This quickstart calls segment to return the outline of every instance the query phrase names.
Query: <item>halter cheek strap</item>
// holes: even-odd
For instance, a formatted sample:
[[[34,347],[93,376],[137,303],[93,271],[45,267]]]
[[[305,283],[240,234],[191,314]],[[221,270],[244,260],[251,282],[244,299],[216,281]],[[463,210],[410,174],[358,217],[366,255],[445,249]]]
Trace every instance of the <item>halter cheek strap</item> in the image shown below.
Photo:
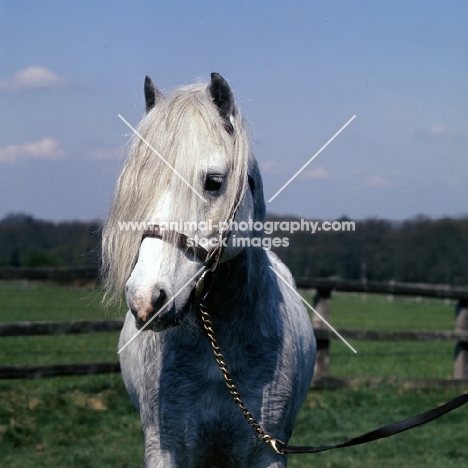
[[[145,230],[142,236],[141,242],[147,238],[157,238],[170,243],[177,247],[182,249],[186,252],[193,254],[194,257],[202,261],[205,267],[197,279],[193,292],[193,298],[194,302],[198,302],[201,298],[205,299],[211,289],[215,273],[221,261],[225,247],[224,241],[229,237],[229,232],[225,239],[220,239],[219,246],[213,248],[208,250],[195,243],[187,235],[173,231],[170,234],[159,225],[155,224],[149,229]]]
[[[142,237],[141,242],[147,238],[157,238],[172,243],[176,246],[186,251],[191,253],[205,264],[210,257],[210,252],[194,242],[186,235],[172,230],[170,235],[166,234],[166,230],[162,229],[160,225],[154,224],[151,228],[144,231]]]

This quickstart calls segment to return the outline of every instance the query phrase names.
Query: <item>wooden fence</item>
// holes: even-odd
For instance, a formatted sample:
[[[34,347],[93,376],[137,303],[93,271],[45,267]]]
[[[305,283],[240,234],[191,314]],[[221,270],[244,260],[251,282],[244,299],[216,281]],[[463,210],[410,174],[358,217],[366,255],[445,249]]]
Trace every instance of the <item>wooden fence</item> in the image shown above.
[[[95,283],[99,276],[97,267],[2,267],[0,270],[0,280],[48,281],[52,281],[61,284],[68,284],[83,285]]]
[[[304,278],[296,278],[297,288],[315,290],[313,306],[320,315],[329,322],[331,321],[331,301],[332,291],[366,293],[436,298],[456,300],[454,331],[388,331],[366,330],[340,330],[340,334],[346,339],[363,340],[410,341],[455,341],[455,347],[453,373],[453,380],[468,380],[468,288],[441,285],[412,284],[393,282],[358,281],[338,279]],[[325,379],[329,376],[330,356],[330,339],[335,339],[336,335],[332,334],[324,322],[314,315],[313,322],[317,343],[317,356],[315,374],[316,379]]]
[[[394,331],[372,330],[338,330],[345,339],[354,340],[423,341],[454,341],[456,350],[454,364],[453,380],[447,381],[426,379],[419,381],[410,380],[415,386],[434,385],[449,385],[455,382],[465,382],[468,378],[468,288],[437,285],[408,284],[393,282],[375,282],[317,278],[296,278],[297,288],[315,290],[314,307],[321,316],[330,321],[332,291],[427,297],[456,300],[455,326],[453,331]],[[52,322],[16,322],[0,324],[0,337],[92,333],[101,332],[120,331],[123,321],[102,320],[98,321]],[[36,378],[49,376],[89,374],[116,372],[120,370],[118,362],[98,362],[92,363],[26,367],[0,367],[0,378]],[[0,269],[0,280],[23,280],[56,281],[62,283],[95,281],[98,270],[90,268],[81,269],[69,268],[24,268],[22,269]],[[314,382],[315,387],[345,385],[359,379],[347,379],[331,378],[329,374],[330,354],[330,341],[337,338],[320,319],[313,319],[318,348],[317,359]],[[368,382],[381,382],[381,378],[368,378]]]

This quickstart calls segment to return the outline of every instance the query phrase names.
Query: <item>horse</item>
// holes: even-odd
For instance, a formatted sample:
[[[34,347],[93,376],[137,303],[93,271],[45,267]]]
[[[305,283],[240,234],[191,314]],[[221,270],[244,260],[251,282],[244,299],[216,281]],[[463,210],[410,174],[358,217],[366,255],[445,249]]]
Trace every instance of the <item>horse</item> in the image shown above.
[[[286,467],[287,458],[271,441],[287,442],[291,436],[297,413],[306,396],[313,374],[316,346],[310,319],[300,300],[290,286],[295,286],[291,273],[274,253],[262,247],[263,231],[256,228],[264,221],[266,212],[261,174],[251,148],[249,129],[227,82],[219,73],[212,73],[209,83],[197,83],[182,87],[163,95],[147,76],[144,85],[146,111],[131,142],[117,183],[102,237],[102,274],[106,304],[125,299],[128,307],[119,343],[122,377],[132,402],[139,412],[144,439],[144,467],[149,468],[183,468]],[[213,346],[218,347],[246,412],[236,404],[213,352]],[[210,326],[217,342],[210,340],[200,317],[200,290],[203,297],[203,305],[210,315]],[[121,229],[122,221],[144,221],[145,229]],[[200,285],[207,271],[212,275]],[[236,242],[241,237],[249,242]]]

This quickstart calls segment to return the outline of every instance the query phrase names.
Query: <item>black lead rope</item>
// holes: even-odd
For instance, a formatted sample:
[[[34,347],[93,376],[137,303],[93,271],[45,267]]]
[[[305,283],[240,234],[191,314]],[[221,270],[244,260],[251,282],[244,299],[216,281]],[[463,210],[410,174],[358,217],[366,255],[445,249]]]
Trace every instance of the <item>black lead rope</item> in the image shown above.
[[[418,415],[393,423],[387,425],[354,438],[342,443],[328,446],[315,447],[309,446],[292,446],[279,444],[278,450],[282,454],[293,454],[316,453],[338,448],[344,448],[362,444],[384,438],[386,438],[432,421],[460,407],[468,402],[468,394],[463,394],[436,408],[427,411]]]

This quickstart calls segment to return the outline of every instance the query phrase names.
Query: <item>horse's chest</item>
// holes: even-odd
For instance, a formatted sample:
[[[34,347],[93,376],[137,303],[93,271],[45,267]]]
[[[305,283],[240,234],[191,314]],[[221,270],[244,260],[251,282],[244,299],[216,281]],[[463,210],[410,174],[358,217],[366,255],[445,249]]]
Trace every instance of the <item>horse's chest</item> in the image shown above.
[[[162,364],[160,368],[158,397],[160,401],[160,408],[176,407],[179,415],[216,425],[219,422],[232,420],[242,416],[233,399],[226,385],[225,380],[213,353],[208,338],[203,337],[195,344],[186,345],[182,343],[169,349],[163,349],[159,358]],[[224,344],[223,357],[230,374],[245,402],[254,407],[261,407],[264,389],[274,377],[273,374],[276,368],[276,363],[271,353],[266,353],[261,347],[247,343],[241,344],[234,341],[220,340],[220,347]]]

